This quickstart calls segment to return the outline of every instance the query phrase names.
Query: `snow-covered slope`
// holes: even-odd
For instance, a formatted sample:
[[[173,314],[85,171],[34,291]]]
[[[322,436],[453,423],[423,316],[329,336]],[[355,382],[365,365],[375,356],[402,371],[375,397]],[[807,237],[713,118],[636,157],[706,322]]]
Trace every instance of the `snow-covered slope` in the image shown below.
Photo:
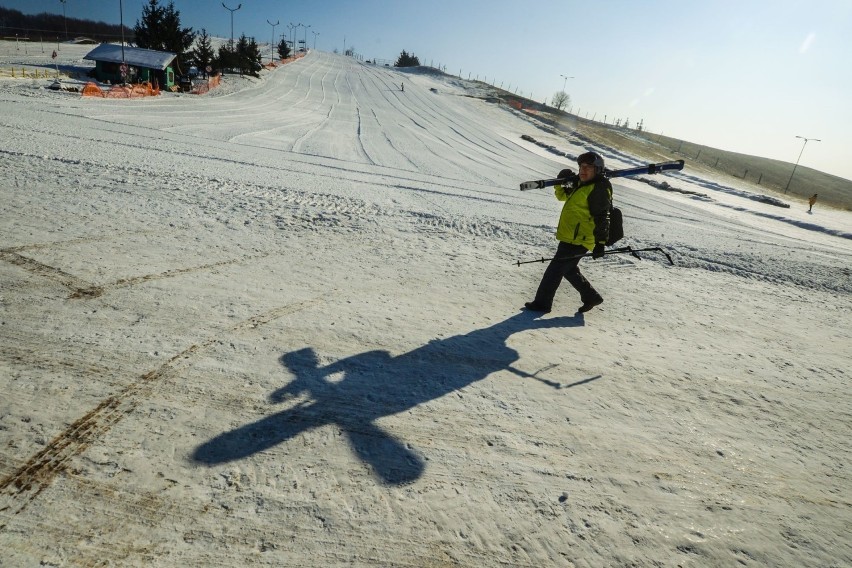
[[[518,192],[517,182],[552,176],[569,163],[520,137],[546,137],[527,116],[475,97],[462,82],[362,64],[336,55],[316,52],[254,80],[225,77],[225,87],[202,97],[169,94],[149,100],[99,100],[43,89],[49,81],[0,79],[0,391],[0,546],[11,565],[170,565],[381,566],[842,565],[852,562],[848,463],[852,215],[823,208],[780,208],[688,172],[664,179],[695,194],[663,191],[636,180],[616,180],[630,246],[666,248],[676,261],[671,267],[661,257],[614,255],[581,266],[607,301],[585,316],[574,313],[580,301],[567,283],[558,293],[554,312],[541,318],[517,309],[533,296],[544,265],[513,263],[552,255],[559,204],[548,191]],[[565,137],[552,142],[575,154],[586,145]],[[630,157],[607,152],[610,168],[630,164]]]

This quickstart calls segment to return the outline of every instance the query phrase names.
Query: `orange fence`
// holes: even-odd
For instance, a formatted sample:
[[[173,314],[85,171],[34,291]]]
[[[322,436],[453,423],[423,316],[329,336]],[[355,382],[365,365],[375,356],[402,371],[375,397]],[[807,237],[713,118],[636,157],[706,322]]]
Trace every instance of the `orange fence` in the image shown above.
[[[221,82],[221,73],[216,75],[208,78],[207,82],[196,86],[190,91],[190,94],[203,94],[207,92],[212,88],[218,87]]]
[[[150,96],[156,96],[160,94],[159,88],[154,88],[149,82],[130,85],[115,85],[105,90],[93,82],[88,82],[83,89],[81,96],[109,98],[134,98]]]
[[[269,70],[274,69],[281,65],[284,65],[288,63],[292,62],[305,56],[305,53],[299,53],[297,55],[276,61],[265,64],[263,67]]]
[[[280,60],[280,64],[286,64],[292,62],[305,56],[305,55],[304,51],[293,56],[283,59]]]
[[[221,81],[221,74],[217,74],[217,75],[208,79],[207,83],[196,86],[190,91],[190,94],[195,94],[200,95],[208,92],[219,85]],[[263,65],[264,68],[268,70],[272,70],[282,65],[292,62],[305,56],[304,52],[295,56],[273,62]]]
[[[109,98],[132,98],[148,96],[156,96],[160,94],[160,89],[152,87],[150,83],[144,83],[126,86],[118,85],[113,86],[105,90],[100,87],[94,82],[88,82],[82,90],[82,96]],[[203,94],[220,85],[222,75],[218,74],[208,79],[207,82],[194,87],[190,92],[192,94]],[[279,65],[283,65],[304,57],[305,53],[300,53],[295,56],[265,65],[264,67],[268,69],[274,69]]]

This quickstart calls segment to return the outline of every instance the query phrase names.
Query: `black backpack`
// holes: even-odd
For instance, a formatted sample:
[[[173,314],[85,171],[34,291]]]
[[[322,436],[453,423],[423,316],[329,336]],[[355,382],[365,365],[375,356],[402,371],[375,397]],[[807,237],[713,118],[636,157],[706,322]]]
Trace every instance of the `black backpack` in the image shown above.
[[[624,237],[623,220],[622,212],[618,208],[613,206],[610,211],[609,236],[606,243],[607,246],[611,246],[620,240]]]

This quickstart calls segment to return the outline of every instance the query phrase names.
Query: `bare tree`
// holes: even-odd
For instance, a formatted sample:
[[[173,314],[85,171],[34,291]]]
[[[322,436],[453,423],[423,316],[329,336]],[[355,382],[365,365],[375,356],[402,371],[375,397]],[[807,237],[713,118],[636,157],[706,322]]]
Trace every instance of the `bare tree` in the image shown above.
[[[552,106],[558,110],[561,110],[570,104],[570,97],[567,93],[563,91],[559,91],[554,94],[551,102]]]

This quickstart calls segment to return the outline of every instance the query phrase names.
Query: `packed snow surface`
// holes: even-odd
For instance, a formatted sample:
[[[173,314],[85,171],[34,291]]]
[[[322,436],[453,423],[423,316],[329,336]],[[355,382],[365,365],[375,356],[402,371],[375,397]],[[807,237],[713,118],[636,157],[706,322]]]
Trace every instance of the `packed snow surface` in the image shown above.
[[[852,565],[849,370],[852,366],[852,214],[790,200],[788,209],[752,198],[750,191],[684,172],[660,177],[686,192],[663,191],[636,179],[614,179],[615,201],[625,214],[626,246],[664,248],[675,264],[655,252],[583,260],[580,267],[606,300],[588,314],[575,314],[580,298],[566,282],[557,294],[554,311],[542,317],[518,309],[534,295],[544,264],[515,264],[552,256],[559,206],[550,189],[520,193],[518,182],[552,177],[570,163],[521,138],[546,136],[528,116],[482,98],[463,81],[373,66],[334,54],[315,52],[255,79],[226,76],[222,87],[202,96],[167,93],[147,100],[96,99],[47,89],[51,79],[0,78],[0,566],[529,566],[847,566]],[[0,68],[51,64],[50,55],[2,42]],[[62,73],[84,66],[86,48],[62,46],[56,66]],[[554,142],[568,153],[597,149],[569,136]],[[629,156],[602,150],[611,169],[636,164]]]

